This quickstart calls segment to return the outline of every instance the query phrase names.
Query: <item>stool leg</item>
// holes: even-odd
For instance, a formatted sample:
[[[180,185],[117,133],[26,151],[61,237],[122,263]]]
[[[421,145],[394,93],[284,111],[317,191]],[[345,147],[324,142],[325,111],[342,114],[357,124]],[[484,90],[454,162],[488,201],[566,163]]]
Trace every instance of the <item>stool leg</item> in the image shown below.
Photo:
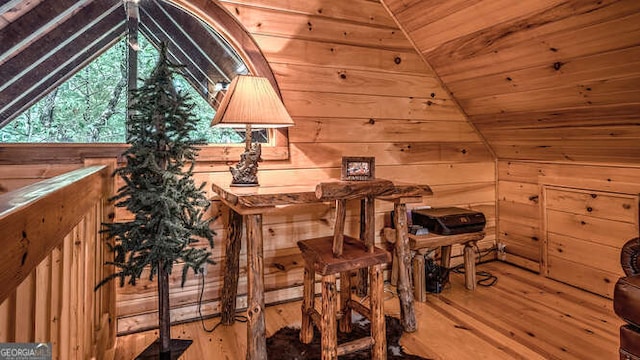
[[[413,274],[414,298],[416,301],[425,302],[426,300],[425,270],[424,259],[424,254],[418,253],[413,259]]]
[[[340,289],[340,304],[341,312],[343,315],[339,323],[340,331],[344,333],[350,333],[352,329],[351,324],[351,307],[349,306],[349,302],[351,299],[351,273],[347,271],[348,272],[341,272],[340,275],[341,282]]]
[[[382,265],[376,265],[369,268],[371,285],[370,292],[371,322],[371,331],[374,342],[372,350],[372,359],[381,360],[387,360],[386,328],[383,304],[384,288],[384,282],[382,269]]]
[[[390,283],[391,285],[396,286],[398,282],[398,271],[399,273],[398,266],[399,257],[398,259],[397,249],[396,251],[395,247],[392,254],[392,268],[391,272]]]
[[[309,269],[305,266],[304,271],[303,296],[302,309],[302,321],[300,333],[300,341],[305,344],[309,344],[312,340],[313,336],[313,324],[311,318],[311,314],[314,308],[315,286],[315,273],[313,269]]]
[[[451,244],[446,246],[441,246],[441,266],[448,268],[450,267],[451,247]]]
[[[464,251],[463,249],[464,257],[465,279],[465,287],[470,290],[475,290],[476,286],[476,268],[475,259],[474,242],[469,242],[464,245]]]
[[[333,360],[337,359],[337,324],[336,320],[337,302],[336,279],[336,275],[333,274],[322,276],[322,304],[321,335],[321,346],[322,360]]]

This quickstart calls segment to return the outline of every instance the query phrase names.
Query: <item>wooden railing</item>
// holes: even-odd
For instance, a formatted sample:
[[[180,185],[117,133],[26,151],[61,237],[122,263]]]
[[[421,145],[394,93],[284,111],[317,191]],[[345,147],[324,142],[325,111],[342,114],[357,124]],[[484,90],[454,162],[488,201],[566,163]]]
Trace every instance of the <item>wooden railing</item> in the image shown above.
[[[43,342],[52,344],[53,359],[101,359],[113,357],[115,342],[115,291],[113,282],[94,291],[96,284],[108,274],[109,268],[104,265],[110,254],[99,231],[101,224],[113,211],[108,206],[106,200],[113,190],[111,172],[115,164],[115,159],[107,165],[89,166],[4,194],[0,196],[0,287],[0,342]]]

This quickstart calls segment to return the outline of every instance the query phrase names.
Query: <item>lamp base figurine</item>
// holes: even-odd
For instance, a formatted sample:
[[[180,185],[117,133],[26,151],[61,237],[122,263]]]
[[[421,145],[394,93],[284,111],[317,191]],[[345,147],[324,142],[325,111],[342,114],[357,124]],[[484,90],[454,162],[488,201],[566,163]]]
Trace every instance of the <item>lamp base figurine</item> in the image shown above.
[[[261,144],[257,143],[252,143],[249,149],[246,149],[241,155],[240,162],[233,167],[229,168],[233,178],[230,186],[244,186],[248,187],[253,186],[259,186],[257,176],[258,166],[258,162],[262,161],[261,154]]]

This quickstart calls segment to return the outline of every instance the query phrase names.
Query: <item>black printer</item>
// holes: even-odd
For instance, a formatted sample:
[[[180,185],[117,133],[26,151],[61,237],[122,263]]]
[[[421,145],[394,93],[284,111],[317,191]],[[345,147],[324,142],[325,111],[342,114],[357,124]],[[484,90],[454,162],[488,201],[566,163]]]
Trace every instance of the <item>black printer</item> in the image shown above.
[[[413,225],[421,226],[436,234],[445,235],[451,235],[465,233],[475,232],[483,230],[486,224],[484,213],[456,207],[447,207],[445,208],[417,208],[412,210],[411,215]]]

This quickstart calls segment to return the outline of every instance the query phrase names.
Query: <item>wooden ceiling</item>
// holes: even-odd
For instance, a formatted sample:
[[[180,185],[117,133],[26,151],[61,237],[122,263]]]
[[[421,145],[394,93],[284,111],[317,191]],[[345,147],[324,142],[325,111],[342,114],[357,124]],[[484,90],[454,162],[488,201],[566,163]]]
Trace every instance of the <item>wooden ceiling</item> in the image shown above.
[[[508,0],[380,0],[401,27],[468,117],[500,159],[640,164],[640,2],[636,0],[546,0],[530,1]],[[72,74],[125,34],[126,16],[122,0],[0,0],[0,126]],[[212,84],[228,77],[240,65],[214,58],[224,46],[206,26],[176,8],[159,0],[141,2],[140,28],[153,42],[166,41],[170,43],[176,60],[188,66],[188,78],[206,98]]]
[[[125,36],[127,27],[127,15],[123,0],[8,0],[2,0],[0,4],[0,72],[2,80],[0,84],[0,128],[47,93],[74,74],[85,65]],[[215,101],[215,83],[228,82],[238,73],[246,73],[247,69],[241,59],[219,35],[203,22],[172,5],[161,0],[141,1],[139,11],[139,30],[157,47],[161,41],[167,43],[171,60],[186,66],[183,72],[186,78],[203,97],[211,102]]]
[[[516,0],[382,0],[414,44],[500,159],[522,159],[550,161],[640,163],[640,2],[636,0],[563,1],[555,0],[522,1]]]

